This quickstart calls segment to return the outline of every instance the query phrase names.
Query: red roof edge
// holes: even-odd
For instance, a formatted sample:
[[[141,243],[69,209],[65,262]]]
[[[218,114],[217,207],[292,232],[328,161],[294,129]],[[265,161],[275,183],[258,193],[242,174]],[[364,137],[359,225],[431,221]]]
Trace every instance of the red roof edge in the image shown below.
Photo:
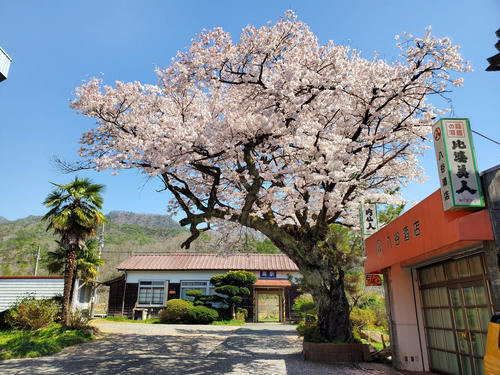
[[[278,279],[272,280],[264,279],[260,279],[254,283],[253,286],[256,287],[281,287],[292,286],[292,284],[290,280],[276,280]]]
[[[64,277],[62,276],[0,276],[0,279],[64,279]]]

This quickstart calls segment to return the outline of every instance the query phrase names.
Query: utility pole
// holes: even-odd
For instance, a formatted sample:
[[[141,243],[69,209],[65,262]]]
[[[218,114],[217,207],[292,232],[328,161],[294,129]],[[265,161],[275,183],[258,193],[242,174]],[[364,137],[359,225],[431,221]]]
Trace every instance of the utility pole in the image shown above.
[[[90,312],[89,311],[90,318],[94,318],[95,306],[95,305],[97,301],[97,284],[99,267],[97,267],[97,273],[96,278],[93,284],[92,289],[91,305]],[[99,245],[98,249],[99,253],[99,258],[101,258],[102,251],[104,246],[104,224],[102,224],[102,228],[101,232],[99,236]]]
[[[40,256],[40,245],[38,245],[38,247],[36,259],[34,274],[34,276],[37,276],[39,260]]]

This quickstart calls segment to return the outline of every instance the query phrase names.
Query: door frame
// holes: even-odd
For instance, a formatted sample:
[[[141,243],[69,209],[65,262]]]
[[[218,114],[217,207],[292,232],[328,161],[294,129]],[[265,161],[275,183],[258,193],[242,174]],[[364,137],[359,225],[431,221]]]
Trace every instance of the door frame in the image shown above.
[[[253,307],[254,313],[253,322],[259,322],[258,315],[258,302],[259,294],[267,294],[278,295],[279,318],[278,322],[283,323],[284,321],[284,305],[285,303],[284,288],[280,288],[258,287],[254,287],[253,300]]]

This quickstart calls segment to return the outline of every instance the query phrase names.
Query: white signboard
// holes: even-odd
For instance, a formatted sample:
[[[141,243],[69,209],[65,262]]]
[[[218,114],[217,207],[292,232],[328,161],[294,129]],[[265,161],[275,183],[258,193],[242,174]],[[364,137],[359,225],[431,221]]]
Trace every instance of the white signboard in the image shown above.
[[[361,216],[362,232],[363,236],[368,236],[378,231],[379,227],[378,220],[377,208],[376,204],[372,203],[363,203],[361,206]]]
[[[485,206],[478,173],[476,163],[469,123],[468,119],[446,119],[439,119],[434,125],[432,130],[441,189],[443,207],[445,211],[454,210],[480,208]]]

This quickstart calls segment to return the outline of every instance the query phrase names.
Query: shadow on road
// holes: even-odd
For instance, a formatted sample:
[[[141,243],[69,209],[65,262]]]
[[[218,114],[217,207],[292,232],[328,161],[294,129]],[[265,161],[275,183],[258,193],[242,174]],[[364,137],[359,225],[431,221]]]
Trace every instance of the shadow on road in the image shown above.
[[[317,375],[330,374],[356,374],[362,375],[383,373],[366,371],[354,366],[335,366],[303,361],[301,357],[301,343],[292,327],[266,327],[253,326],[248,328],[241,328],[234,332],[192,328],[184,331],[177,329],[181,335],[114,334],[102,339],[66,349],[55,356],[41,358],[4,361],[0,363],[0,374],[80,374],[84,375],[99,374],[160,374],[183,375],[226,374],[300,375],[311,374]]]

